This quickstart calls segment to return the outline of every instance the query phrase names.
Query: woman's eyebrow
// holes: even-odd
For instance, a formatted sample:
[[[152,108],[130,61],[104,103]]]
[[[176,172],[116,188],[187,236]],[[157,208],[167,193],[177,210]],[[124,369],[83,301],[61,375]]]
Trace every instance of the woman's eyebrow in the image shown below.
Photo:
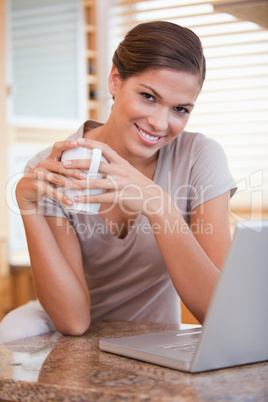
[[[162,99],[162,96],[156,91],[151,87],[145,84],[140,84],[141,86],[145,88],[150,90],[155,96],[161,99]]]
[[[141,84],[139,85],[151,91],[154,95],[160,99],[163,99],[161,95],[151,87],[145,84]],[[188,103],[186,104],[179,104],[178,107],[189,107],[194,108],[194,104],[192,103]]]

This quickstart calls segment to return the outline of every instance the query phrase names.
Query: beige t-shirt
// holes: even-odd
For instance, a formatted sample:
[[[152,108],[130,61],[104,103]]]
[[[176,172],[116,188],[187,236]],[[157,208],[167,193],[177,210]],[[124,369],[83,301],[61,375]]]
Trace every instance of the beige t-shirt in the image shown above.
[[[64,205],[47,196],[40,202],[45,216],[54,216],[59,218],[59,225],[62,218],[67,219],[75,229],[79,240],[82,252],[85,276],[91,296],[91,313],[92,321],[103,320],[128,320],[170,323],[181,323],[180,300],[173,285],[148,220],[144,215],[139,215],[130,229],[126,237],[122,239],[113,236],[100,215],[88,215],[68,213]],[[199,133],[182,132],[175,140],[165,146],[160,150],[156,169],[153,180],[171,195],[184,218],[188,222],[190,212],[199,205],[230,190],[232,195],[235,191],[235,183],[229,171],[225,155],[220,145],[215,141]],[[27,165],[26,170],[32,169],[51,152],[51,147],[36,155]],[[75,139],[83,136],[84,132],[99,125],[100,123],[89,121],[68,139]],[[167,224],[165,230],[174,232],[182,230],[175,221],[173,225]],[[201,222],[194,230],[211,230]],[[178,270],[180,262],[178,258]]]

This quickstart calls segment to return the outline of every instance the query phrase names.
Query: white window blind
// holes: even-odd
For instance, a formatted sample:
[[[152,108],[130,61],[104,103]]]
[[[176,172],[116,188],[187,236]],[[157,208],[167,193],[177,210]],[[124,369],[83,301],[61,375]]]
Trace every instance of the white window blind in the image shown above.
[[[111,56],[114,50],[127,31],[139,23],[154,20],[167,20],[192,29],[201,39],[207,61],[207,77],[202,92],[199,96],[196,106],[186,129],[192,131],[198,131],[216,139],[223,147],[226,153],[231,171],[238,184],[239,189],[232,201],[233,208],[242,210],[253,211],[268,210],[268,204],[268,30],[253,22],[239,19],[229,13],[216,11],[213,6],[224,2],[220,0],[211,2],[199,0],[168,0],[164,1],[158,0],[128,0],[122,1],[114,0],[110,18]]]
[[[77,123],[84,119],[86,114],[85,110],[86,94],[84,57],[82,1],[78,0],[8,0],[8,47],[9,51],[8,58],[8,83],[10,90],[8,109],[8,116],[10,124],[29,125],[46,125],[56,127],[73,122],[77,127]]]

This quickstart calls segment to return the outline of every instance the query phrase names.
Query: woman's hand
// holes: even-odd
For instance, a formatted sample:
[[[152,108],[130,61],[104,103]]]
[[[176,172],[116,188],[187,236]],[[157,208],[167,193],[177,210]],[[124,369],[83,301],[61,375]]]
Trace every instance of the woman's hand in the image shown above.
[[[77,183],[81,190],[88,189],[100,189],[107,190],[103,193],[98,195],[79,195],[73,198],[76,202],[85,203],[104,203],[109,205],[109,209],[114,205],[119,204],[123,212],[130,214],[135,214],[140,213],[147,215],[159,212],[164,191],[160,187],[134,167],[127,161],[119,155],[106,144],[89,139],[78,139],[78,144],[90,149],[97,148],[101,149],[104,157],[111,163],[101,162],[99,170],[106,178],[101,179],[93,179],[79,180]],[[65,162],[66,169],[89,169],[89,162],[84,160],[76,160],[72,162],[67,166]]]
[[[76,188],[76,180],[72,179],[86,179],[86,174],[79,169],[67,168],[64,165],[61,161],[61,156],[63,151],[77,147],[78,145],[77,141],[62,141],[54,144],[54,145],[50,154],[46,159],[42,161],[33,169],[24,175],[17,185],[16,190],[16,197],[21,211],[36,211],[37,202],[41,200],[46,195],[52,197],[57,200],[62,202],[67,205],[72,205],[72,200],[62,193],[59,189],[61,187],[67,187]]]

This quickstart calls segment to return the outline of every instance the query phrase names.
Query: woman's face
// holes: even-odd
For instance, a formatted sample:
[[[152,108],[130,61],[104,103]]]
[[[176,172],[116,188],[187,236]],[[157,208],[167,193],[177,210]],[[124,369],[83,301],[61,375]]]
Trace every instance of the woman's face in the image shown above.
[[[116,147],[126,157],[134,156],[144,158],[149,158],[155,155],[158,150],[178,136],[184,129],[187,123],[200,89],[199,81],[199,77],[185,72],[168,69],[159,69],[149,70],[139,75],[131,77],[123,81],[121,80],[117,69],[113,66],[109,79],[109,88],[111,93],[114,97],[114,103],[111,115],[114,130],[112,146]]]

